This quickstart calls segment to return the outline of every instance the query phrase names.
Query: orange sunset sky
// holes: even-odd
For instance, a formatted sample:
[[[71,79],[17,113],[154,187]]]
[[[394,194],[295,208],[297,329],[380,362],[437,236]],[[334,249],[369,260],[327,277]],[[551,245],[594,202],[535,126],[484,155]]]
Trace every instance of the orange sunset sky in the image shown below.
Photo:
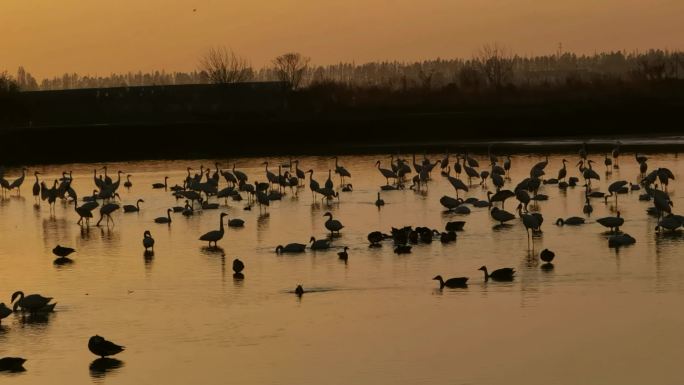
[[[14,72],[20,64],[37,77],[53,76],[68,72],[93,75],[142,70],[164,69],[168,71],[195,69],[202,53],[212,46],[226,45],[258,67],[268,64],[271,58],[286,51],[299,51],[312,58],[313,64],[328,64],[341,61],[414,60],[471,56],[483,43],[498,42],[521,54],[543,54],[556,52],[560,42],[565,50],[584,53],[606,50],[684,49],[684,0],[585,0],[569,1],[547,0],[367,0],[361,1],[313,0],[109,0],[0,0],[0,70]]]

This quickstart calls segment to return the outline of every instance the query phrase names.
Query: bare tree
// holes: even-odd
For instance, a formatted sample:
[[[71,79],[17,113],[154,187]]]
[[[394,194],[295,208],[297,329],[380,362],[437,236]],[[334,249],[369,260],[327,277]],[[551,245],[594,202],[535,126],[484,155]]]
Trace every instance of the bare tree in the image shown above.
[[[279,80],[289,83],[292,89],[297,89],[300,85],[307,69],[310,58],[302,56],[300,53],[286,53],[277,57],[272,61],[275,67],[275,72]]]
[[[495,44],[487,44],[483,46],[473,60],[485,77],[490,85],[499,88],[512,82],[514,59],[508,48]]]
[[[200,72],[205,72],[210,82],[216,84],[226,84],[246,81],[252,79],[253,75],[253,71],[247,60],[237,55],[231,50],[223,47],[211,48],[200,60]]]
[[[18,92],[19,88],[15,80],[5,71],[0,72],[0,95],[13,93]]]

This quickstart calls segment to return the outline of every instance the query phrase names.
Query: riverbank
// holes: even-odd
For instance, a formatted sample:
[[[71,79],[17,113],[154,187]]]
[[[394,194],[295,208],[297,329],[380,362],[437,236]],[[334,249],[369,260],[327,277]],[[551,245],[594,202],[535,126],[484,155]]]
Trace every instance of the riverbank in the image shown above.
[[[429,93],[413,90],[371,97],[366,93],[349,94],[337,89],[309,89],[296,92],[285,91],[277,84],[225,88],[213,86],[187,87],[180,90],[164,88],[131,88],[108,90],[105,99],[102,90],[83,90],[29,95],[27,123],[6,125],[0,129],[0,165],[159,159],[220,158],[239,156],[351,154],[360,153],[431,151],[484,151],[491,141],[499,152],[546,151],[576,146],[583,141],[605,138],[592,144],[591,151],[606,152],[616,140],[636,139],[629,146],[635,150],[648,152],[651,146],[657,146],[659,151],[678,151],[684,146],[680,140],[662,140],[655,143],[649,139],[675,137],[684,133],[684,82],[651,85],[647,88],[603,88],[592,90],[509,90],[489,95],[467,95],[462,91],[450,93]]]

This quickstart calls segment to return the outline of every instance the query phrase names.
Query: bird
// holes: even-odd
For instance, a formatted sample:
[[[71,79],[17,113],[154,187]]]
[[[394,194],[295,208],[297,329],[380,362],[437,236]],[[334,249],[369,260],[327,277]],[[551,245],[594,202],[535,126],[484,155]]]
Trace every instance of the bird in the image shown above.
[[[609,247],[613,248],[617,248],[617,247],[630,245],[636,243],[636,239],[626,233],[620,233],[618,234],[614,234],[608,239]]]
[[[5,303],[0,303],[0,325],[3,319],[7,317],[11,314],[12,314],[12,310],[5,305]]]
[[[608,217],[600,218],[596,220],[597,222],[605,227],[609,228],[611,232],[618,232],[620,226],[624,225],[624,219],[620,215],[620,211],[617,212],[615,217]]]
[[[507,211],[496,207],[493,207],[490,212],[491,217],[501,224],[503,225],[504,223],[512,220],[515,219],[515,215],[514,215]]]
[[[580,217],[572,216],[574,217],[569,217],[565,219],[561,218],[558,218],[555,224],[561,226],[566,225],[573,225],[571,226],[581,225],[585,223],[585,219]]]
[[[291,253],[300,253],[305,251],[306,244],[294,243],[290,243],[284,246],[282,245],[278,245],[275,250],[276,254]]]
[[[337,253],[337,254],[340,260],[342,260],[346,262],[348,259],[348,254],[347,250],[350,248],[346,246],[342,249],[344,250]]]
[[[244,263],[239,259],[237,258],[236,257],[233,261],[232,267],[235,274],[241,274],[245,267]]]
[[[305,292],[302,286],[303,285],[297,285],[297,286],[294,292],[297,296],[301,297],[304,293]]]
[[[381,168],[381,163],[379,159],[376,163],[376,166],[380,172],[386,179],[386,184],[389,185],[389,179],[393,179],[396,181],[398,177],[396,173],[394,171],[383,168]]]
[[[440,274],[433,278],[433,280],[438,280],[440,284],[440,289],[443,289],[444,287],[453,288],[458,288],[467,287],[467,282],[469,278],[465,277],[448,278],[445,282]]]
[[[330,247],[330,241],[326,240],[327,239],[316,240],[315,237],[311,237],[310,241],[311,245],[310,248],[313,250],[320,250],[329,249]]]
[[[146,252],[150,249],[154,250],[154,248],[155,240],[152,238],[151,233],[149,230],[145,230],[143,239],[142,243],[145,249]]]
[[[223,218],[229,214],[226,213],[220,213],[220,226],[219,230],[210,231],[202,235],[199,239],[201,241],[208,241],[210,248],[213,241],[215,247],[217,246],[217,242],[223,238],[224,234],[224,227]]]
[[[344,183],[344,178],[350,178],[351,176],[350,172],[345,168],[344,167],[339,165],[338,162],[338,157],[336,156],[334,157],[335,161],[335,173],[339,175],[340,175],[340,184],[343,185]]]
[[[24,362],[26,362],[26,359],[18,357],[4,357],[0,359],[0,372],[5,371],[13,372],[17,372],[26,371],[23,367]]]
[[[322,216],[326,217],[327,215],[328,219],[329,220],[326,220],[324,226],[325,224],[326,229],[330,231],[332,237],[336,231],[339,235],[341,229],[344,228],[344,227],[340,221],[336,220],[333,219],[333,217],[332,213],[328,212],[327,212]]]
[[[543,249],[540,254],[540,258],[543,262],[547,263],[551,263],[555,257],[555,253],[554,252],[549,250],[550,249]]]
[[[377,198],[375,202],[375,205],[378,207],[384,206],[385,204],[384,200],[380,197],[380,192],[377,193]]]
[[[138,199],[135,205],[124,205],[123,207],[124,213],[139,212],[140,210],[139,204],[141,203],[145,203],[143,199]]]
[[[171,224],[172,220],[170,215],[173,210],[171,209],[167,209],[167,216],[163,217],[158,217],[154,219],[154,222],[160,224]]]
[[[126,347],[115,344],[98,335],[90,337],[88,344],[88,348],[93,354],[102,358],[115,355],[123,351]]]
[[[167,182],[169,178],[170,177],[166,176],[164,178],[164,183],[154,183],[152,186],[153,189],[166,189],[167,187]]]
[[[128,188],[132,187],[132,182],[130,181],[130,177],[133,175],[127,174],[126,179],[126,181],[124,183],[124,187]]]
[[[69,247],[65,247],[58,245],[52,249],[53,254],[61,258],[64,258],[73,253],[77,250],[74,249]]]
[[[228,227],[238,228],[243,227],[244,227],[244,220],[238,218],[228,219]]]
[[[513,268],[501,268],[493,271],[489,274],[486,266],[483,266],[478,269],[484,272],[485,281],[488,281],[490,279],[497,281],[512,281],[514,277],[515,271]]]
[[[113,219],[111,218],[111,214],[115,211],[119,209],[121,207],[116,203],[107,203],[100,208],[100,218],[95,226],[99,226],[101,222],[101,221],[105,216],[107,219],[107,226],[111,220],[113,224]]]
[[[17,311],[19,309],[22,311],[27,311],[31,313],[36,313],[49,312],[53,310],[55,304],[49,304],[53,297],[44,297],[38,294],[31,294],[26,297],[22,291],[15,291],[11,297],[11,303],[13,303],[13,311]]]

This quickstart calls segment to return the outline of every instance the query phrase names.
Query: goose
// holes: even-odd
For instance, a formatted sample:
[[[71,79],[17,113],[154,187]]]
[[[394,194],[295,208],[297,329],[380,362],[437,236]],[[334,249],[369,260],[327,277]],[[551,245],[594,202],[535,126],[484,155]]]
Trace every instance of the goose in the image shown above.
[[[21,372],[26,370],[23,365],[26,361],[26,359],[18,357],[4,357],[0,359],[0,372],[4,371],[13,372]]]
[[[135,205],[124,205],[123,207],[124,213],[139,212],[140,210],[139,203],[144,203],[144,200],[142,199],[138,199]]]
[[[0,325],[3,319],[7,317],[11,314],[12,314],[12,310],[7,307],[6,307],[5,303],[0,303]]]
[[[220,206],[219,203],[210,203],[201,198],[200,199],[201,206],[203,210],[212,210],[219,209]]]
[[[126,177],[126,181],[124,183],[124,187],[128,188],[132,187],[133,184],[132,183],[130,180],[131,174],[127,174]]]
[[[276,254],[291,253],[301,253],[305,251],[306,246],[305,244],[295,243],[290,243],[284,246],[282,245],[278,245],[275,250]]]
[[[317,240],[313,237],[311,237],[310,242],[311,243],[310,248],[313,250],[322,250],[329,249],[330,247],[330,243],[331,242],[326,239]]]
[[[172,220],[170,215],[173,210],[171,209],[167,209],[167,216],[165,217],[158,217],[154,219],[154,222],[160,224],[171,224]]]
[[[463,231],[464,226],[466,222],[464,221],[450,221],[452,222],[447,222],[445,226],[445,230],[448,232],[455,231]]]
[[[237,258],[236,257],[233,261],[232,267],[234,272],[236,275],[241,274],[245,267],[244,263],[239,259]]]
[[[672,215],[670,214],[659,221],[654,230],[659,231],[662,229],[673,231],[684,225],[678,216]]]
[[[504,223],[512,220],[515,219],[515,215],[514,215],[507,211],[496,207],[493,207],[490,212],[491,217],[501,224],[503,225]]]
[[[304,293],[305,292],[302,286],[303,285],[297,285],[297,286],[294,292],[297,296],[301,297]]]
[[[469,278],[465,277],[448,278],[445,282],[440,274],[433,278],[433,280],[438,280],[440,284],[440,289],[443,289],[444,287],[451,288],[460,288],[467,287],[467,282]]]
[[[90,337],[88,344],[88,348],[93,354],[102,358],[115,355],[123,351],[126,347],[115,344],[98,335]]]
[[[61,258],[64,258],[73,253],[77,250],[74,249],[69,247],[62,247],[64,246],[56,245],[58,246],[54,247],[52,251],[54,255],[55,255]]]
[[[565,219],[561,218],[558,218],[555,224],[561,226],[566,225],[571,225],[575,226],[577,225],[581,225],[585,223],[585,219],[580,217],[572,216],[574,217],[569,217]]]
[[[347,250],[350,248],[346,246],[343,249],[343,251],[337,253],[338,256],[340,260],[342,260],[346,262],[348,259],[348,254]]]
[[[611,232],[617,232],[619,231],[619,227],[623,225],[624,224],[624,220],[620,215],[620,211],[617,211],[616,217],[606,217],[597,219],[597,222],[603,226],[609,228]]]
[[[111,216],[112,213],[120,208],[120,206],[116,203],[107,203],[100,208],[100,218],[96,224],[96,226],[100,226],[101,221],[105,216],[107,219],[107,226],[111,220],[112,224],[114,222]]]
[[[626,233],[622,233],[620,234],[615,234],[609,237],[609,247],[613,248],[617,248],[617,247],[630,245],[636,243],[636,239]]]
[[[440,198],[440,202],[443,206],[449,210],[452,210],[462,205],[465,202],[460,198],[454,198],[447,196],[442,196],[444,197]]]
[[[164,178],[164,183],[154,183],[152,186],[153,189],[166,189],[167,187],[167,182],[169,178],[170,177],[166,176]]]
[[[373,231],[367,235],[367,238],[370,243],[370,247],[379,247],[381,241],[386,238],[385,237],[380,231]]]
[[[486,266],[483,266],[478,269],[484,272],[485,282],[491,279],[497,281],[512,281],[514,277],[515,271],[513,268],[501,268],[493,271],[489,274]]]
[[[143,245],[146,252],[150,249],[154,250],[154,248],[155,240],[152,238],[151,233],[148,229],[144,231],[144,236],[142,242]]]
[[[547,263],[551,263],[555,257],[555,253],[554,252],[549,250],[550,249],[543,249],[540,254],[540,258],[543,262]]]
[[[490,190],[487,193],[488,200],[490,203],[501,202],[502,206],[502,210],[503,209],[505,204],[505,200],[506,200],[511,197],[516,196],[516,194],[509,190],[500,190],[493,194]]]
[[[380,192],[377,193],[377,198],[375,202],[375,205],[378,207],[384,206],[385,204],[384,200],[380,198]]]
[[[331,233],[331,237],[336,231],[339,235],[341,229],[344,228],[340,221],[336,220],[333,219],[333,217],[332,213],[328,212],[326,212],[323,216],[328,218],[329,219],[325,221],[325,226]]]
[[[21,309],[21,311],[27,311],[33,313],[51,311],[54,307],[55,304],[49,304],[53,297],[44,297],[38,294],[31,294],[26,297],[22,291],[15,291],[11,297],[11,303],[13,303],[13,311],[17,312],[17,309]]]
[[[219,230],[210,231],[202,235],[199,239],[201,241],[208,241],[210,248],[213,241],[215,247],[217,247],[217,242],[223,238],[224,234],[224,227],[223,218],[229,214],[226,213],[220,213],[220,226]]]

